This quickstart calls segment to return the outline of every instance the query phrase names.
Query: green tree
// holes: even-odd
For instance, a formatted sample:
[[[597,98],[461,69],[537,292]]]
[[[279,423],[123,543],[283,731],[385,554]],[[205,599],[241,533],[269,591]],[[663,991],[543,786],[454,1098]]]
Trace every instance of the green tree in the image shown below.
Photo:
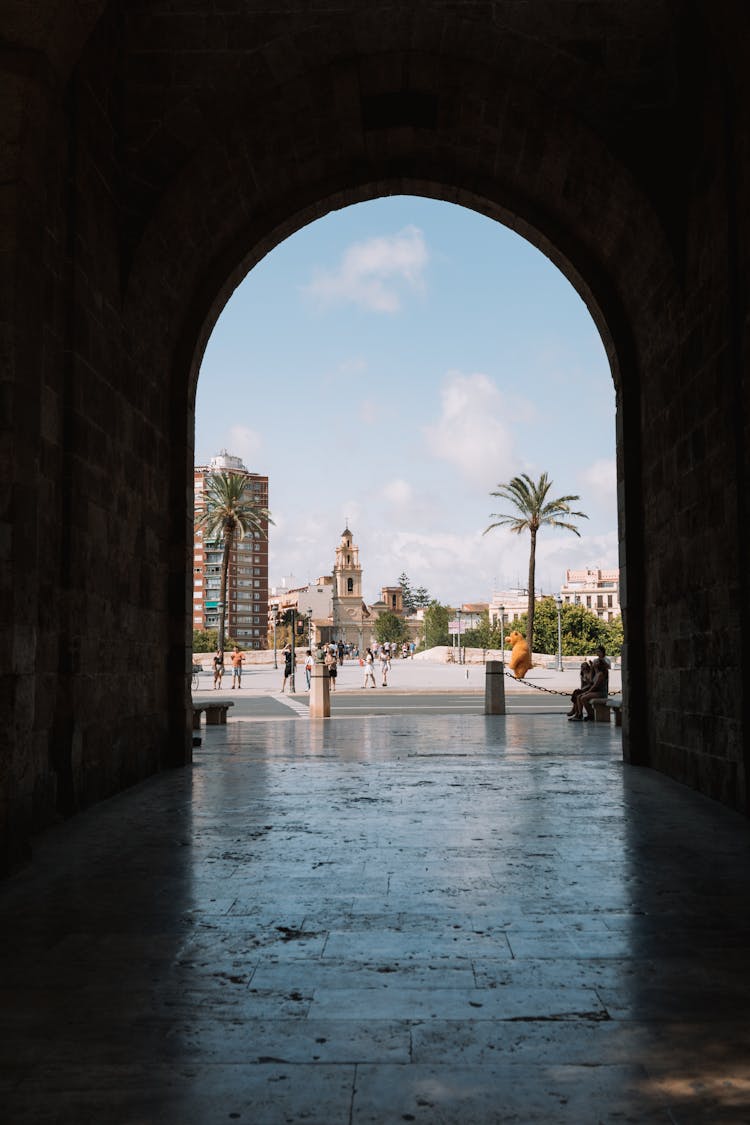
[[[416,607],[409,579],[406,573],[403,571],[399,578],[399,583],[401,587],[403,605],[405,613],[409,614],[413,614]]]
[[[619,615],[607,624],[608,636],[606,647],[608,654],[618,657],[620,656],[624,642],[624,635],[622,617]]]
[[[198,653],[215,652],[218,647],[218,630],[194,630],[193,635],[193,652]],[[225,641],[226,647],[232,647],[236,644],[241,645],[231,637],[226,637]]]
[[[247,477],[243,473],[221,472],[208,475],[204,495],[204,509],[198,515],[196,522],[208,539],[221,541],[223,545],[220,592],[220,608],[217,647],[223,650],[225,646],[225,627],[227,604],[227,585],[229,561],[234,542],[253,530],[265,535],[265,522],[273,523],[268,509],[262,507],[247,492]]]
[[[477,626],[468,630],[463,636],[463,645],[468,648],[501,649],[501,631],[499,626],[493,627],[490,622],[488,610],[481,613],[481,620]]]
[[[417,609],[429,607],[432,599],[427,589],[423,585],[413,589],[406,573],[402,573],[399,578],[399,583],[401,587],[404,610],[407,615],[414,614]]]
[[[570,656],[574,655],[589,656],[598,645],[603,645],[609,655],[619,655],[619,648],[615,641],[616,636],[611,629],[611,625],[599,619],[595,613],[581,605],[562,603],[561,612],[562,654]],[[547,653],[551,655],[557,653],[557,607],[554,597],[546,597],[537,602],[534,626],[534,651]],[[525,614],[513,622],[512,628],[526,635],[527,619]]]
[[[379,615],[376,621],[374,629],[375,637],[378,643],[390,642],[402,643],[409,639],[409,631],[402,618],[394,613],[388,611]]]
[[[513,533],[518,534],[528,530],[530,537],[529,573],[528,584],[527,639],[533,649],[533,639],[535,604],[535,562],[537,534],[543,526],[564,528],[581,537],[576,525],[568,521],[577,518],[588,518],[584,513],[571,510],[570,504],[580,499],[578,495],[568,495],[549,501],[548,495],[553,483],[545,471],[536,483],[526,474],[514,477],[509,483],[500,484],[490,495],[510,503],[517,511],[509,514],[492,513],[490,518],[494,521],[485,530],[484,534],[497,527],[508,526]],[[569,519],[561,519],[562,515]]]
[[[590,655],[597,646],[602,645],[608,650],[609,633],[607,623],[599,619],[595,613],[581,605],[565,604],[563,608],[563,655]]]
[[[441,605],[437,600],[433,600],[425,610],[424,621],[425,648],[430,648],[441,645],[446,645],[450,643],[450,637],[448,629],[451,611],[449,607]]]
[[[217,634],[215,630],[194,630],[193,635],[193,652],[204,653],[214,651],[216,646]]]

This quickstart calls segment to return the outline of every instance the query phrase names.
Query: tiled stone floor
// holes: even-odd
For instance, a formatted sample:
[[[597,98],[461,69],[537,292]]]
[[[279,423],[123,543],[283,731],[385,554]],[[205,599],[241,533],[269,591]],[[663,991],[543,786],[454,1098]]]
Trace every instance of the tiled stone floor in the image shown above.
[[[615,727],[570,725],[558,716],[420,718],[245,723],[210,729],[191,769],[165,774],[59,827],[40,841],[34,864],[0,887],[0,1120],[7,1125],[139,1125],[439,1123],[705,1123],[750,1121],[750,833],[747,821],[654,773],[623,766]]]

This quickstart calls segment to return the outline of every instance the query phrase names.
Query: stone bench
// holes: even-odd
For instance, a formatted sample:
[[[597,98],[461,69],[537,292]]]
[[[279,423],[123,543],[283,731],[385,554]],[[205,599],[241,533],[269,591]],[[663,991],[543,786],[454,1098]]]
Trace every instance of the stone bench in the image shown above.
[[[622,699],[614,697],[595,699],[591,701],[594,713],[594,721],[610,723],[610,713],[614,714],[616,726],[622,726]]]
[[[234,702],[206,702],[208,703],[192,704],[193,722],[193,730],[200,730],[201,718],[201,714],[205,712],[207,725],[224,725],[227,721],[227,709],[234,706]]]

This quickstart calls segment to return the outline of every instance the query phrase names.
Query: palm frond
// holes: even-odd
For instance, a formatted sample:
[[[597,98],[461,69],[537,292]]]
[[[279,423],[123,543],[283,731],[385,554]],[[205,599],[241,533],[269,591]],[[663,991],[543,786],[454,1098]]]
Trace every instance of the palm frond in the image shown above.
[[[209,538],[223,538],[229,530],[233,536],[242,539],[248,532],[257,530],[265,533],[266,523],[273,524],[270,511],[247,494],[247,479],[242,473],[220,472],[208,476],[204,496],[204,509],[196,516],[196,522],[206,533]]]
[[[549,519],[544,522],[548,526],[557,527],[569,530],[580,537],[580,531],[575,525],[565,522],[552,519]]]

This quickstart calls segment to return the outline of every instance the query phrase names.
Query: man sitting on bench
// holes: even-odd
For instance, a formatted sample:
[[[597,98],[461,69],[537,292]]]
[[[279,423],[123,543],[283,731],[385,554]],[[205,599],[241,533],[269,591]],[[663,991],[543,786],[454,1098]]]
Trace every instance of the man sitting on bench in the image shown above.
[[[592,666],[593,676],[592,681],[588,689],[580,694],[575,702],[575,713],[568,721],[584,721],[583,709],[587,712],[585,718],[593,720],[594,716],[592,701],[596,699],[607,699],[609,692],[609,665],[607,661],[604,648],[600,646],[595,650],[596,658]]]

